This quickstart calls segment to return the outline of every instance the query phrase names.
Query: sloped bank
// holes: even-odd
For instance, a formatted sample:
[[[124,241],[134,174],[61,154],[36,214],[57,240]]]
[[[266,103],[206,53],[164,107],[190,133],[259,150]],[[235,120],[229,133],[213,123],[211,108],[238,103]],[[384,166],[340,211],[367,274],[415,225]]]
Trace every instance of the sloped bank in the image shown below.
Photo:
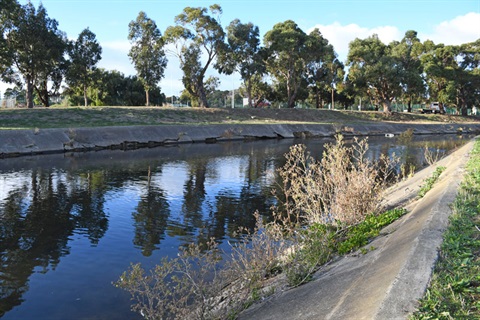
[[[235,125],[227,124],[196,126],[191,125],[104,127],[56,129],[14,130],[0,131],[0,157],[10,157],[35,154],[98,150],[109,149],[132,149],[182,143],[208,143],[231,140],[269,139],[304,137],[330,137],[340,132],[345,135],[356,135],[360,136],[393,134],[397,135],[410,129],[416,134],[439,134],[480,133],[480,124],[445,124],[391,123],[363,123],[346,125],[336,124],[239,124]]]

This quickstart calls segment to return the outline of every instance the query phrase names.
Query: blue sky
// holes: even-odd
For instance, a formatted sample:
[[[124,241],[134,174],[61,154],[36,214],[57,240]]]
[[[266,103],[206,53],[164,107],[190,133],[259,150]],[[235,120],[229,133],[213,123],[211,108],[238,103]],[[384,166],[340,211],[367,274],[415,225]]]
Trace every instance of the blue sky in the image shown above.
[[[154,20],[163,34],[167,27],[174,24],[174,17],[182,12],[185,7],[207,7],[217,2],[222,8],[221,24],[225,27],[234,19],[238,17],[243,23],[252,22],[259,27],[261,36],[272,28],[275,24],[289,19],[294,21],[307,33],[317,26],[322,33],[334,46],[341,60],[345,60],[348,49],[348,43],[357,37],[365,38],[376,32],[384,43],[401,39],[407,30],[417,30],[420,40],[430,39],[437,43],[458,44],[473,41],[480,38],[480,0],[369,0],[365,1],[345,0],[229,0],[206,1],[196,0],[67,0],[31,0],[36,7],[42,2],[49,16],[59,21],[59,29],[66,32],[69,39],[75,39],[84,28],[89,27],[96,35],[103,49],[102,59],[98,66],[108,69],[115,69],[127,75],[136,74],[127,56],[130,45],[127,39],[128,23],[136,18],[140,11],[145,11],[150,18]],[[178,60],[174,57],[169,57],[169,62],[164,78],[160,83],[163,93],[178,95],[183,88],[181,81],[182,74],[178,67]],[[220,76],[222,90],[229,90],[240,85],[238,74],[232,76]],[[0,91],[3,93],[7,85],[0,83]],[[21,5],[28,1],[20,0]],[[211,74],[218,75],[212,70]]]

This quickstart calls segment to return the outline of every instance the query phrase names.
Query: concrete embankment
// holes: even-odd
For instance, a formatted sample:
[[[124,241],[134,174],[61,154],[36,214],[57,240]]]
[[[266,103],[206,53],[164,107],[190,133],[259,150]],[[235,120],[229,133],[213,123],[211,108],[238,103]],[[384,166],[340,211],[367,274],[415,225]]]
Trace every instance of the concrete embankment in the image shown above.
[[[467,133],[480,133],[480,124],[451,124],[385,123],[363,123],[346,125],[338,124],[239,124],[235,125],[227,124],[197,126],[193,125],[106,127],[51,129],[17,130],[6,130],[0,131],[0,157],[7,157],[36,154],[109,149],[130,149],[180,143],[205,142],[211,142],[231,140],[266,139],[304,137],[328,137],[340,132],[345,135],[356,135],[360,136],[393,134],[397,135],[410,129],[416,134],[444,134]]]
[[[469,155],[474,143],[472,141],[436,164],[419,172],[413,177],[400,183],[385,192],[387,200],[386,205],[396,207],[401,206],[406,207],[409,213],[383,230],[380,236],[366,246],[365,254],[359,251],[333,262],[315,274],[314,280],[302,286],[275,294],[260,304],[255,305],[240,315],[239,319],[256,319],[260,320],[293,319],[297,320],[314,319],[380,319],[405,319],[416,310],[419,300],[426,290],[442,241],[442,235],[448,224],[448,217],[452,213],[451,206],[456,196]],[[425,179],[431,176],[437,166],[447,167],[433,188],[421,199],[416,198],[419,190]]]

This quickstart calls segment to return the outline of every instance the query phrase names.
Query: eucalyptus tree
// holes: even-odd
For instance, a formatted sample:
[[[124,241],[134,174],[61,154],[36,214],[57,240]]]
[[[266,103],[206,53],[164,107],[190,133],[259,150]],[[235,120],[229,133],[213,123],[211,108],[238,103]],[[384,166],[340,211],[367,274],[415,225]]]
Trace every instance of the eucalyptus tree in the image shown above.
[[[250,100],[253,104],[251,106],[255,108],[267,105],[269,100],[273,100],[271,95],[273,94],[271,85],[265,81],[264,76],[260,74],[253,74],[249,81],[250,86],[248,90],[245,83],[239,87],[239,91],[242,96],[246,96],[250,95]],[[249,93],[246,92],[249,90]]]
[[[13,62],[13,54],[12,49],[8,46],[6,37],[13,26],[13,22],[14,18],[18,16],[18,12],[20,5],[14,0],[0,0],[0,75],[2,75],[9,69]]]
[[[191,104],[201,107],[209,107],[205,85],[205,75],[208,69],[214,62],[219,52],[224,46],[224,42],[225,34],[219,20],[219,16],[222,12],[221,6],[215,4],[209,7],[209,9],[200,7],[195,8],[191,7],[186,7],[181,14],[175,17],[175,26],[169,26],[166,30],[164,36],[166,42],[174,45],[173,54],[179,58],[180,62],[180,66],[184,74],[182,79],[185,89],[193,99]]]
[[[306,89],[309,80],[311,85],[314,78],[312,75],[322,67],[327,65],[327,58],[331,51],[330,60],[333,61],[333,48],[317,29],[308,34],[301,30],[295,22],[288,20],[284,22],[276,24],[273,29],[267,32],[264,37],[264,42],[266,54],[266,66],[267,72],[273,76],[276,81],[274,85],[277,89],[277,93],[277,97],[285,96],[289,108],[293,108],[297,100],[307,97],[308,93]],[[284,94],[278,91],[283,90]]]
[[[220,72],[227,74],[231,74],[235,71],[239,73],[243,82],[244,92],[248,100],[248,104],[251,108],[255,103],[253,97],[254,78],[262,75],[266,72],[263,56],[263,52],[260,46],[259,28],[251,23],[243,24],[240,20],[236,19],[231,22],[227,28],[227,45],[218,57],[217,64]]]
[[[376,34],[365,39],[361,39],[357,38],[349,43],[349,51],[347,61],[349,68],[348,79],[354,83],[358,91],[365,91],[371,100],[383,106],[383,112],[391,112],[391,104],[393,100],[401,95],[401,81],[403,76],[401,68],[396,59],[392,54],[392,47],[389,45],[385,45]]]
[[[164,49],[164,41],[161,33],[156,24],[152,19],[148,18],[145,12],[141,11],[135,21],[129,22],[129,33],[128,38],[132,45],[129,56],[137,72],[137,75],[144,87],[146,99],[146,105],[150,106],[149,91],[157,87],[158,82],[164,77],[164,71],[167,64],[167,60]]]
[[[76,41],[71,42],[69,45],[68,52],[70,57],[70,61],[66,76],[66,81],[69,86],[73,88],[79,88],[83,94],[84,102],[84,107],[88,106],[88,99],[87,90],[91,84],[95,81],[94,77],[97,63],[101,60],[102,49],[96,38],[95,34],[86,27],[79,35]]]
[[[424,52],[424,48],[417,36],[417,31],[409,30],[400,42],[392,42],[392,55],[396,58],[399,65],[402,70],[401,86],[402,90],[402,95],[407,102],[408,112],[412,112],[412,101],[419,100],[424,96],[426,90],[425,83],[423,76],[423,67],[420,59]]]
[[[459,58],[456,60],[458,64],[458,68],[455,69],[455,76],[454,77],[456,85],[457,99],[457,108],[460,108],[462,115],[466,115],[468,107],[472,108],[480,105],[480,38],[476,40],[476,41],[460,45],[458,53]]]
[[[18,75],[22,75],[26,88],[26,92],[27,108],[33,108],[33,91],[36,90],[44,105],[49,106],[48,101],[49,95],[53,93],[48,89],[49,82],[53,84],[54,91],[60,87],[64,65],[64,55],[66,48],[66,35],[58,29],[58,22],[54,19],[49,18],[44,7],[40,4],[37,11],[30,1],[26,5],[22,6],[18,9],[18,14],[14,20],[13,25],[6,36],[6,44],[9,50],[12,54],[12,65],[8,67],[2,75],[4,81],[17,84],[21,83]]]
[[[334,108],[334,95],[337,85],[343,81],[344,73],[344,65],[339,61],[332,45],[328,43],[328,40],[324,38],[318,29],[314,29],[308,36],[307,44],[309,55],[306,66],[306,71],[308,86],[314,98],[316,107],[319,108],[321,104],[321,96],[327,93],[330,95],[332,108]]]
[[[479,103],[480,97],[480,73],[479,69],[480,59],[480,39],[474,42],[456,46],[440,44],[436,45],[430,41],[425,41],[425,54],[421,57],[424,68],[430,97],[434,100],[447,104],[454,105],[459,113],[463,115],[467,115],[468,107]]]
[[[264,37],[264,44],[267,51],[266,66],[268,72],[274,77],[277,82],[276,86],[280,88],[284,87],[286,91],[287,104],[289,108],[294,108],[295,104],[300,87],[302,83],[306,65],[305,60],[307,36],[303,30],[301,30],[295,22],[291,20],[275,24],[273,29],[267,32]]]

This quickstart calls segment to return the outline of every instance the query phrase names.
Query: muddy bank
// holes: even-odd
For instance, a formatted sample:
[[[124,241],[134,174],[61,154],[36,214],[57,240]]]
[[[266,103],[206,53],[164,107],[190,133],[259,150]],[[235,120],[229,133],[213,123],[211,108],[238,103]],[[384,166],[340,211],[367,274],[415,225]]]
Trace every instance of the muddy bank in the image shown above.
[[[46,153],[79,152],[108,149],[133,149],[183,143],[213,143],[218,141],[237,140],[270,139],[279,139],[301,137],[330,137],[340,132],[345,135],[372,136],[390,134],[397,135],[410,129],[416,134],[445,134],[480,133],[480,124],[460,124],[456,123],[448,124],[388,123],[364,123],[347,125],[333,124],[240,124],[236,125],[226,124],[198,126],[189,125],[105,127],[59,129],[11,130],[0,131],[0,158]]]

